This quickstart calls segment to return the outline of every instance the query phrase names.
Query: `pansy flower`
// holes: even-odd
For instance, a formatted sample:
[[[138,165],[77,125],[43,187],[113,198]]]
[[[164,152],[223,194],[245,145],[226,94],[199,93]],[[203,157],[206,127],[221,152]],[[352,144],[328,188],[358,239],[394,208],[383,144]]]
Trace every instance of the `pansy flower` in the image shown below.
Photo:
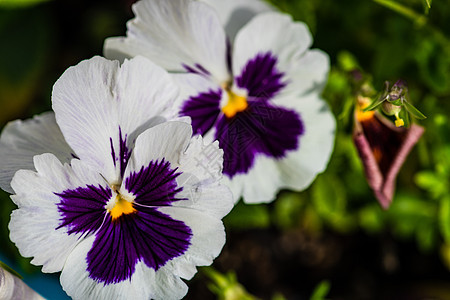
[[[389,208],[395,192],[395,184],[398,173],[403,165],[413,147],[418,141],[424,132],[424,128],[416,124],[412,124],[409,128],[397,127],[388,119],[376,111],[364,111],[371,101],[369,97],[358,96],[354,117],[355,123],[353,134],[354,143],[362,163],[367,181],[375,196],[383,209]]]
[[[199,1],[183,0],[141,0],[132,7],[136,17],[127,24],[127,37],[111,38],[105,41],[105,53],[107,57],[120,59],[140,55],[148,57],[173,73],[183,73],[174,75],[182,89],[182,100],[179,106],[180,116],[191,116],[194,133],[203,135],[208,141],[217,140],[224,151],[224,182],[231,187],[236,201],[242,196],[247,203],[267,202],[274,199],[279,189],[286,188],[301,190],[307,187],[319,172],[325,169],[332,150],[334,139],[335,121],[326,104],[319,96],[326,81],[329,68],[328,56],[319,50],[310,50],[312,38],[305,24],[293,21],[290,16],[276,12],[266,12],[257,14],[238,31],[234,39],[227,36],[218,13],[209,5]]]
[[[57,151],[33,156],[33,170],[18,170],[10,183],[14,193],[11,197],[18,208],[13,211],[9,226],[11,239],[24,257],[34,257],[31,263],[43,266],[43,272],[62,272],[60,279],[64,290],[75,299],[171,299],[184,297],[188,288],[181,278],[189,279],[196,273],[196,266],[210,264],[219,253],[225,242],[225,233],[221,219],[234,206],[230,190],[219,183],[222,163],[222,152],[216,143],[206,145],[199,136],[193,138],[190,124],[178,121],[161,122],[178,95],[178,90],[166,71],[141,56],[125,62],[120,66],[118,62],[96,57],[68,69],[54,85],[52,99],[54,114],[61,136],[54,139],[47,137],[46,142],[67,142],[64,146],[51,145]],[[30,121],[14,124],[2,137],[2,145],[21,148],[26,134],[14,136],[21,124],[37,132],[42,131],[50,116],[46,115]],[[214,160],[204,153],[215,153]]]

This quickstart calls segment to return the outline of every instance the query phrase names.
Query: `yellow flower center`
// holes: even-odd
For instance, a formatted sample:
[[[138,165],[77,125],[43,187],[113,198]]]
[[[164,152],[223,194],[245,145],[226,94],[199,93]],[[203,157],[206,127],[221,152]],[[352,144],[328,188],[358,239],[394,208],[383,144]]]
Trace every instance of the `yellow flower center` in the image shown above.
[[[359,96],[358,97],[358,104],[356,110],[356,118],[359,122],[366,121],[372,119],[375,113],[375,111],[370,111],[364,112],[363,110],[367,107],[368,107],[371,102],[370,98]]]
[[[400,118],[398,113],[396,113],[395,116],[396,120],[395,121],[395,125],[396,127],[400,127],[404,126],[404,120],[401,118]]]
[[[225,115],[226,117],[230,118],[235,117],[236,113],[244,111],[248,106],[247,99],[246,97],[241,96],[237,95],[233,92],[227,89],[226,91],[228,96],[228,100],[227,104],[223,107],[222,106],[222,111]]]
[[[133,206],[132,202],[125,200],[119,193],[116,198],[114,207],[110,210],[108,210],[112,218],[112,220],[115,220],[124,214],[127,214],[134,213],[136,210]]]

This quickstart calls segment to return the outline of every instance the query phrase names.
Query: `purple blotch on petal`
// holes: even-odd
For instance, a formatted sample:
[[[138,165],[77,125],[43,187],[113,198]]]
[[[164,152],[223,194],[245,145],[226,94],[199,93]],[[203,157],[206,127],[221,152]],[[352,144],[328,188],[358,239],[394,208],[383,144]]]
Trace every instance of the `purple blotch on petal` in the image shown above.
[[[147,167],[143,167],[137,172],[131,173],[125,180],[125,188],[135,196],[135,202],[139,204],[153,206],[168,206],[175,201],[185,200],[186,199],[176,198],[176,194],[182,191],[182,187],[177,187],[176,178],[182,173],[177,173],[177,168],[173,169],[170,168],[170,162],[166,161],[163,158],[160,162],[150,163]]]
[[[255,58],[249,60],[243,69],[241,74],[235,78],[236,83],[239,87],[248,90],[248,97],[257,98],[263,100],[268,100],[273,97],[285,87],[287,83],[282,81],[284,73],[276,69],[277,59],[274,55],[269,52],[265,53],[258,53]]]
[[[81,187],[64,191],[60,193],[54,193],[61,198],[61,202],[57,204],[58,210],[61,214],[61,223],[56,229],[67,227],[69,234],[76,233],[91,233],[96,231],[101,225],[103,221],[105,212],[105,205],[112,196],[112,192],[110,188],[101,186],[88,185],[85,187]]]
[[[218,89],[217,91],[210,90],[191,97],[184,103],[180,113],[181,116],[187,116],[191,117],[193,130],[195,134],[203,134],[210,130],[215,123],[218,117],[221,112],[220,107],[220,103],[222,95],[222,89]]]
[[[143,211],[140,210],[136,213],[121,216],[116,222],[107,221],[97,234],[92,247],[87,256],[89,277],[106,285],[120,282],[126,280],[130,280],[135,270],[136,265],[139,261],[143,261],[148,267],[156,271],[170,260],[181,255],[186,252],[190,244],[190,240],[192,235],[190,228],[180,221],[174,220],[169,216],[160,212],[155,208],[148,208]]]
[[[163,159],[159,162],[152,162],[146,167],[130,175],[125,181],[125,188],[136,197],[133,206],[137,212],[130,214],[124,214],[113,221],[109,214],[107,220],[98,232],[92,247],[88,254],[87,259],[89,276],[96,281],[106,284],[117,283],[131,278],[139,261],[143,261],[148,267],[156,271],[170,260],[185,253],[189,247],[192,234],[191,229],[179,220],[174,220],[168,215],[158,211],[159,207],[171,205],[172,202],[185,199],[176,198],[176,194],[183,189],[177,186],[176,178],[179,174],[176,169],[170,168],[170,163]]]
[[[277,159],[283,158],[287,151],[298,149],[300,136],[304,133],[304,126],[298,114],[294,111],[283,108],[273,106],[267,102],[257,101],[249,101],[249,106],[245,111],[237,113],[233,118],[221,117],[216,126],[216,134],[215,138],[219,140],[219,145],[224,151],[224,167],[223,172],[231,178],[237,174],[246,173],[252,166],[257,155],[263,155]]]

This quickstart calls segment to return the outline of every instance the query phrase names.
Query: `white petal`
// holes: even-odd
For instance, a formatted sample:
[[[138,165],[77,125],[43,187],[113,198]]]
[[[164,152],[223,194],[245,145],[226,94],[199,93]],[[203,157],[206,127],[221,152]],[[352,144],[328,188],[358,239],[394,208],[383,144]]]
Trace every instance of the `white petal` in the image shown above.
[[[180,95],[177,107],[181,109],[182,104],[192,96],[196,96],[203,92],[207,92],[211,90],[216,91],[222,89],[220,85],[213,81],[209,80],[209,79],[199,75],[190,73],[186,74],[175,73],[171,75],[174,81],[180,89]]]
[[[226,61],[226,36],[215,11],[206,4],[189,0],[176,0],[172,1],[162,0],[144,0],[136,3],[133,8],[136,17],[127,23],[127,38],[110,38],[105,41],[104,52],[106,57],[118,59],[140,55],[148,57],[170,71],[186,71],[182,64],[192,67],[198,64],[207,70],[218,80],[223,81],[228,80],[228,73]]]
[[[280,171],[277,165],[277,161],[275,159],[267,157],[263,155],[258,155],[255,160],[252,168],[245,174],[237,174],[231,179],[226,176],[223,177],[222,184],[229,186],[233,193],[235,204],[239,201],[240,197],[243,197],[244,202],[249,204],[262,203],[267,203],[274,200],[280,188],[283,184]]]
[[[186,198],[190,201],[180,201],[175,203],[174,206],[183,207],[187,207],[204,212],[221,220],[233,207],[233,196],[230,191],[226,186],[219,184],[219,180],[222,178],[223,152],[218,146],[218,141],[211,144],[205,144],[201,136],[195,136],[191,141],[188,148],[181,157],[179,169],[182,173],[177,179],[178,185],[183,187],[183,191],[177,195],[181,198]]]
[[[245,174],[237,174],[231,179],[225,175],[222,180],[223,184],[230,187],[233,193],[235,202],[242,196],[245,203],[263,203],[273,201],[280,190],[285,188],[300,191],[308,187],[319,173],[324,171],[329,161],[333,149],[336,125],[334,117],[325,102],[315,94],[293,98],[273,99],[275,103],[280,104],[284,107],[297,111],[304,126],[304,134],[300,135],[299,149],[292,151],[288,151],[283,159],[275,159],[259,154],[255,160],[252,168]]]
[[[336,122],[334,117],[325,102],[316,95],[311,95],[306,98],[304,97],[290,101],[285,99],[284,104],[288,107],[293,108],[300,113],[301,119],[305,127],[305,132],[300,138],[300,145],[297,151],[289,152],[287,156],[279,162],[278,166],[282,172],[283,187],[293,189],[299,191],[307,188],[318,174],[324,171],[328,163],[333,149],[336,126]]]
[[[191,97],[197,96],[202,93],[206,93],[211,91],[216,92],[223,88],[215,82],[209,80],[203,76],[195,74],[171,74],[173,79],[180,89],[180,96],[176,108],[180,111],[186,101]],[[205,143],[210,144],[215,141],[215,128],[213,127],[205,134],[203,134],[203,139]],[[225,101],[226,94],[222,89],[222,97],[221,102]]]
[[[193,234],[189,248],[184,254],[169,261],[156,272],[141,261],[136,264],[135,271],[130,279],[114,284],[103,285],[90,278],[87,269],[86,257],[93,244],[94,236],[89,237],[78,244],[68,257],[61,275],[61,282],[64,289],[73,299],[125,299],[181,299],[187,292],[187,286],[180,278],[189,279],[196,273],[196,266],[210,265],[214,258],[218,256],[225,242],[225,232],[222,222],[214,216],[191,208],[172,207],[158,209],[163,213],[170,215],[173,219],[182,221],[191,229]]]
[[[144,166],[148,166],[151,161],[160,161],[163,159],[170,162],[174,168],[178,166],[181,153],[185,150],[192,136],[192,129],[190,125],[182,122],[173,121],[163,123],[146,130],[145,132],[139,135],[136,141],[134,149],[124,174],[125,178],[133,172],[137,172]]]
[[[161,124],[149,129],[140,135],[137,139],[136,144],[124,176],[126,178],[133,172],[137,172],[144,166],[148,166],[151,161],[161,161],[163,158],[171,163],[171,168],[177,168],[182,173],[177,179],[178,186],[183,186],[183,191],[177,196],[181,198],[188,198],[190,201],[181,201],[173,204],[182,207],[188,207],[207,212],[220,218],[224,217],[231,209],[233,206],[232,196],[228,188],[218,184],[222,175],[223,157],[223,152],[218,146],[218,142],[214,142],[213,144],[203,143],[203,139],[199,136],[192,138],[192,130],[189,124],[173,121]]]
[[[257,0],[200,0],[212,6],[217,12],[222,23],[225,27],[225,30],[232,43],[236,35],[239,30],[249,21],[256,15],[263,12],[267,12],[276,10],[276,8],[269,4],[263,1]]]
[[[156,272],[152,269],[147,267],[144,262],[140,261],[136,265],[135,271],[130,280],[125,280],[119,283],[106,285],[97,282],[89,277],[86,260],[87,254],[91,248],[95,237],[91,236],[80,243],[72,252],[68,258],[61,274],[60,280],[64,290],[74,299],[106,299],[110,300],[117,299],[181,299],[187,292],[187,286],[179,277],[168,271],[166,266],[162,267]]]
[[[66,227],[58,228],[62,217],[57,207],[61,199],[54,193],[59,193],[65,190],[72,189],[89,184],[105,183],[100,175],[88,168],[79,160],[72,160],[72,167],[66,164],[62,165],[53,154],[43,154],[34,157],[34,162],[37,172],[26,170],[19,170],[13,178],[11,185],[16,194],[10,197],[19,208],[13,211],[9,225],[11,239],[17,246],[22,256],[35,258],[31,262],[36,265],[43,265],[43,272],[56,272],[61,270],[67,257],[80,238],[79,234],[68,235]]]
[[[175,220],[183,221],[192,231],[192,236],[188,250],[180,256],[173,258],[156,271],[148,267],[143,261],[139,261],[136,265],[130,280],[125,280],[116,284],[103,285],[90,278],[87,270],[86,257],[93,244],[93,237],[84,240],[73,250],[67,260],[61,276],[61,283],[68,294],[76,299],[83,299],[87,297],[98,299],[120,299],[124,298],[163,299],[181,299],[187,292],[187,287],[181,278],[186,279],[192,278],[196,272],[196,267],[211,264],[214,258],[218,256],[225,242],[225,233],[221,218],[232,208],[233,204],[230,191],[225,187],[218,184],[221,168],[215,165],[208,168],[212,173],[203,173],[203,166],[195,165],[195,159],[200,158],[203,150],[208,146],[219,152],[221,160],[222,153],[218,148],[216,143],[212,145],[204,145],[201,137],[191,138],[192,132],[188,124],[177,122],[166,122],[147,130],[137,138],[136,145],[126,175],[132,170],[136,170],[154,160],[166,159],[185,174],[189,173],[195,175],[195,180],[187,182],[177,178],[178,186],[183,186],[183,190],[178,197],[191,197],[186,191],[194,184],[198,189],[194,192],[196,197],[188,198],[193,201],[180,201],[171,206],[159,208],[158,211],[168,215]]]
[[[172,273],[174,273],[188,280],[196,273],[195,266],[205,266],[210,265],[213,261],[220,253],[225,243],[225,231],[222,221],[214,216],[207,213],[198,211],[196,209],[173,206],[161,208],[158,210],[169,215],[174,219],[182,221],[191,229],[193,233],[190,246],[186,253],[168,262],[165,266]]]
[[[234,45],[233,60],[233,75],[239,76],[248,61],[254,58],[260,53],[265,53],[269,52],[277,57],[278,61],[277,66],[279,70],[283,71],[291,69],[291,63],[297,61],[310,46],[312,42],[312,38],[308,29],[304,23],[297,22],[293,22],[291,16],[285,14],[274,12],[262,13],[256,16],[245,26],[238,32]]]
[[[177,110],[173,109],[173,105],[179,94],[179,90],[168,73],[144,57],[137,57],[123,63],[117,75],[117,85],[115,92],[118,99],[119,111],[119,122],[122,129],[126,132],[134,132],[138,126],[142,126],[150,119],[156,117],[163,117],[166,119],[172,119],[176,117]]]
[[[328,55],[320,50],[315,49],[305,52],[304,55],[299,59],[292,62],[290,68],[285,70],[285,77],[289,82],[285,88],[281,90],[280,94],[278,94],[276,98],[305,96],[311,93],[316,94],[320,94],[324,87],[327,81],[330,63]]]
[[[72,158],[72,150],[65,140],[55,120],[54,112],[47,112],[24,121],[18,120],[8,123],[4,128],[0,140],[0,168],[3,172],[0,172],[0,187],[11,194],[13,191],[10,185],[11,180],[17,170],[22,169],[34,170],[33,159],[34,155],[46,153],[53,153],[57,158],[63,162],[69,162]]]
[[[78,157],[96,167],[109,182],[117,181],[120,174],[120,169],[115,161],[120,150],[121,140],[126,138],[126,146],[131,149],[135,138],[142,131],[171,117],[175,117],[175,111],[171,109],[178,94],[178,89],[173,83],[168,73],[145,58],[139,57],[124,62],[120,68],[118,61],[112,62],[100,57],[94,57],[66,70],[54,86],[52,99],[57,121],[68,143],[75,151]]]

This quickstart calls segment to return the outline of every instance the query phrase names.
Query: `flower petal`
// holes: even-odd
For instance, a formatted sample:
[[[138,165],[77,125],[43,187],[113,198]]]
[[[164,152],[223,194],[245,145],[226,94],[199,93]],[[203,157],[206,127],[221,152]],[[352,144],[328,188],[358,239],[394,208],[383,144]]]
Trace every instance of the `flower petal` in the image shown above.
[[[130,163],[137,164],[160,157],[160,151],[143,151],[151,145],[157,148],[170,149],[172,145],[178,155],[169,153],[165,158],[171,159],[181,176],[168,176],[176,179],[178,187],[183,187],[177,195],[178,198],[186,198],[192,201],[181,200],[162,207],[136,205],[137,213],[124,216],[120,222],[127,221],[125,225],[132,229],[132,217],[138,229],[129,231],[126,235],[116,234],[111,235],[112,240],[103,239],[111,229],[105,226],[96,237],[89,237],[80,243],[71,253],[61,275],[61,282],[68,294],[75,298],[86,298],[87,296],[95,298],[120,299],[126,297],[135,297],[147,299],[179,299],[187,293],[187,286],[180,278],[189,279],[196,273],[196,266],[209,265],[220,252],[225,242],[225,232],[221,219],[232,207],[231,194],[227,188],[218,184],[221,167],[214,164],[208,167],[209,172],[205,172],[204,165],[196,164],[198,158],[203,162],[217,162],[208,157],[202,157],[203,151],[208,146],[220,163],[222,152],[215,143],[212,145],[204,145],[200,136],[192,139],[187,150],[184,142],[176,144],[164,140],[164,136],[182,132],[190,139],[192,132],[187,124],[175,122],[167,122],[147,130],[139,136]],[[144,259],[136,260],[129,280],[114,280],[105,284],[97,278],[93,278],[89,263],[92,256],[98,257],[96,262],[105,265],[99,271],[122,270],[121,264],[125,263],[130,251],[134,253],[158,250],[158,243],[175,246],[183,239],[170,241],[170,237],[179,237],[179,227],[178,222],[190,230],[189,247],[179,255],[172,255],[171,259],[156,267]],[[147,177],[134,180],[133,185],[129,182],[123,186],[136,196],[135,200],[141,204],[157,204],[147,199],[149,195],[148,191],[144,191],[146,199],[141,198],[142,187],[134,189],[137,185],[144,185],[144,190],[155,182],[155,176],[159,176],[165,172],[159,170],[155,174],[151,174]],[[142,244],[145,240],[156,237],[157,243],[149,247]],[[187,181],[181,178],[183,174],[194,175],[195,180]],[[148,237],[136,236],[137,232],[144,232],[153,231]],[[151,214],[152,227],[143,228],[148,220]],[[127,244],[127,254],[122,255],[121,245]],[[141,213],[148,214],[142,221],[136,221]],[[185,140],[176,136],[173,140]],[[156,251],[154,257],[161,257]],[[194,185],[196,189],[188,192]],[[126,242],[132,238],[135,242]],[[105,261],[99,257],[108,257]],[[151,183],[145,182],[151,178]],[[103,237],[102,247],[100,241]],[[118,246],[113,248],[113,244]]]
[[[84,299],[88,298],[97,299],[181,299],[187,292],[187,286],[180,278],[167,270],[163,267],[157,271],[147,267],[143,261],[136,263],[135,271],[131,279],[108,285],[104,285],[89,277],[89,273],[87,270],[86,258],[94,242],[94,235],[80,242],[71,253],[61,274],[61,283],[65,291],[74,299]]]
[[[183,190],[178,193],[179,197],[188,199],[188,201],[181,201],[177,202],[172,206],[183,207],[187,207],[204,212],[219,219],[223,218],[233,207],[233,198],[231,192],[226,186],[219,184],[222,177],[223,154],[223,150],[219,148],[217,140],[213,143],[205,143],[200,135],[192,138],[187,150],[180,156],[180,164],[178,170],[183,173],[177,179],[180,186],[183,186]]]
[[[172,206],[188,207],[207,212],[220,218],[224,217],[232,208],[232,196],[227,188],[217,184],[222,173],[223,151],[218,147],[218,143],[204,143],[200,135],[191,139],[192,131],[188,124],[177,122],[167,122],[149,129],[138,137],[134,150],[124,177],[129,178],[132,174],[140,171],[143,166],[148,166],[151,161],[159,161],[164,160],[170,162],[172,168],[177,168],[177,172],[182,173],[177,178],[178,186],[183,187],[176,198],[182,198],[186,200],[171,203]],[[122,188],[132,193],[125,180]],[[172,139],[166,139],[168,135]]]
[[[286,150],[283,155],[276,159],[266,155],[259,155],[255,157],[251,166],[246,173],[238,173],[232,177],[226,176],[221,181],[232,189],[236,203],[242,195],[245,203],[259,203],[273,201],[280,189],[286,188],[299,191],[308,187],[317,175],[325,169],[330,158],[334,142],[335,120],[325,103],[316,95],[289,100],[290,106],[283,106],[282,109],[288,111],[294,111],[300,115],[303,133],[299,136],[298,147]],[[283,136],[279,135],[280,141],[275,144],[279,146],[288,141],[283,141]],[[277,132],[283,132],[286,130],[279,128]],[[264,125],[271,124],[265,120]],[[276,97],[273,102],[278,102]],[[224,146],[224,152],[228,148]]]
[[[277,58],[277,69],[285,73],[289,73],[292,68],[296,68],[298,66],[292,66],[292,62],[298,61],[312,43],[312,38],[305,24],[298,22],[293,22],[291,17],[285,14],[274,12],[262,13],[256,16],[245,26],[238,32],[235,40],[232,64],[233,73],[236,77],[242,74],[246,66],[250,60],[255,59],[258,55],[268,53]]]
[[[267,203],[274,200],[280,188],[283,184],[281,174],[276,160],[272,158],[261,155],[254,159],[252,168],[248,170],[248,172],[244,174],[237,174],[230,179],[228,176],[224,176],[221,182],[232,190],[234,201],[236,204],[242,196],[244,202],[248,204]]]
[[[91,164],[111,183],[118,181],[123,173],[136,137],[146,129],[164,120],[175,116],[175,112],[171,108],[178,94],[178,89],[173,83],[168,73],[145,58],[139,57],[125,61],[120,68],[118,62],[112,62],[100,57],[94,57],[66,70],[54,86],[52,99],[57,121],[68,143],[75,151],[78,157]]]
[[[174,168],[177,167],[181,154],[186,148],[192,136],[192,130],[190,125],[182,122],[173,121],[171,122],[167,122],[154,126],[138,136],[134,149],[127,167],[125,171],[124,178],[130,177],[132,173],[139,172],[142,167],[148,166],[150,162],[164,160],[169,162]],[[125,180],[122,185],[122,188],[125,188]]]
[[[0,174],[0,187],[9,193],[13,192],[10,183],[16,171],[23,169],[34,170],[33,159],[34,155],[46,153],[53,153],[57,158],[63,162],[69,162],[74,156],[73,151],[65,140],[55,120],[54,112],[47,112],[24,121],[19,120],[8,123],[3,130],[0,140],[0,168],[2,171]]]
[[[170,71],[194,71],[207,75],[212,74],[218,81],[226,81],[228,77],[226,45],[226,37],[216,12],[209,6],[203,3],[187,0],[168,1],[164,0],[156,0],[152,1],[139,1],[132,7],[136,17],[127,24],[127,37],[121,38],[110,38],[105,41],[104,52],[106,57],[110,58],[119,59],[141,55],[148,57]]]
[[[190,279],[195,273],[195,266],[203,266],[210,265],[213,261],[220,253],[225,243],[225,231],[222,221],[216,216],[187,207],[173,206],[161,208],[160,211],[168,215],[172,218],[181,221],[189,227],[192,231],[192,235],[191,244],[188,250],[181,256],[175,258],[166,265],[165,269],[186,279]]]
[[[276,8],[267,3],[263,1],[257,0],[227,0],[228,1],[220,0],[200,0],[212,6],[217,12],[222,23],[225,27],[225,30],[232,43],[236,35],[239,30],[256,15],[263,12],[267,12],[276,10]]]
[[[327,81],[330,64],[328,55],[320,50],[316,49],[306,51],[301,58],[292,61],[289,69],[285,70],[285,78],[288,83],[285,88],[281,90],[278,98],[287,97],[292,97],[305,96],[309,94],[320,94],[322,91]]]
[[[90,277],[103,284],[108,285],[129,280],[136,271],[136,265],[139,261],[143,261],[147,267],[157,271],[169,261],[185,253],[190,245],[192,231],[182,222],[172,218],[154,208],[137,207],[138,211],[133,214],[128,214],[113,222],[107,220],[96,234],[96,238],[86,257],[88,263],[87,268]]]
[[[247,173],[252,167],[257,156],[262,155],[276,159],[280,159],[284,157],[288,151],[297,149],[302,144],[303,124],[300,115],[294,111],[279,107],[273,106],[263,101],[249,101],[249,105],[247,109],[242,112],[238,113],[232,118],[222,116],[216,126],[216,138],[218,139],[220,147],[224,148],[224,173],[231,178],[237,174]]]
[[[100,175],[89,168],[80,160],[72,159],[71,166],[67,164],[63,165],[53,154],[43,154],[34,157],[34,165],[37,171],[19,170],[13,178],[11,185],[16,194],[10,197],[19,208],[13,211],[9,226],[11,239],[19,249],[22,256],[27,257],[35,256],[31,263],[38,265],[43,265],[43,272],[57,272],[63,268],[66,258],[79,241],[80,233],[69,234],[70,228],[63,226],[64,213],[58,207],[62,200],[57,194],[67,190],[85,187],[86,183],[104,185],[104,180]]]
[[[192,120],[192,125],[194,130],[196,134],[203,134],[209,131],[213,127],[221,113],[220,104],[222,96],[222,89],[216,90],[210,90],[206,92],[201,93],[188,99],[184,104],[179,114],[186,116],[190,116]]]
[[[263,53],[261,52],[247,62],[240,75],[235,77],[235,82],[238,87],[247,91],[247,94],[250,99],[266,101],[272,98],[281,91],[282,91],[289,82],[285,79],[285,74],[277,69],[278,59],[271,52]]]
[[[298,150],[288,153],[286,157],[279,161],[279,167],[282,172],[282,176],[283,188],[289,188],[298,191],[302,190],[309,186],[317,174],[324,171],[330,158],[333,149],[336,126],[334,117],[329,109],[327,104],[315,94],[312,94],[307,97],[303,96],[291,100],[285,99],[280,102],[300,113],[304,124],[304,135],[302,136]],[[275,98],[274,102],[278,102]]]

